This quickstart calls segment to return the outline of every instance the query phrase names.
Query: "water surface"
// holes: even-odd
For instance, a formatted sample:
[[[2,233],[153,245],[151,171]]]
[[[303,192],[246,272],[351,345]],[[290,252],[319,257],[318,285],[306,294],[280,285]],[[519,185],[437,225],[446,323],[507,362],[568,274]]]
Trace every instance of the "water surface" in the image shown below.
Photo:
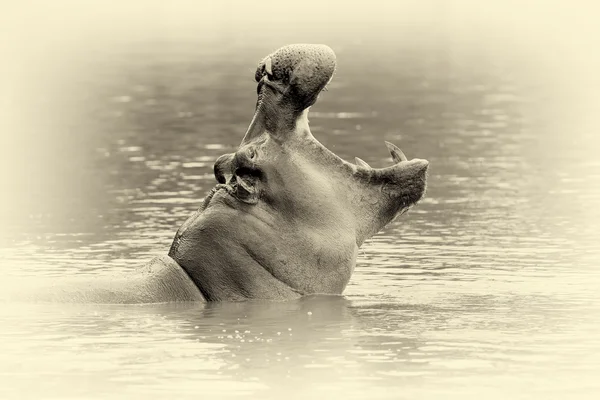
[[[339,68],[333,81],[309,114],[314,136],[341,157],[351,161],[356,155],[376,167],[392,165],[383,140],[398,144],[409,157],[427,158],[431,164],[427,197],[416,207],[362,246],[353,277],[343,296],[313,297],[286,303],[172,304],[130,306],[3,304],[0,313],[0,392],[3,398],[231,398],[475,398],[596,398],[600,365],[598,244],[599,236],[600,163],[590,139],[598,132],[579,122],[579,103],[564,107],[570,88],[550,85],[527,56],[504,48],[434,37],[420,42],[401,40],[377,47],[375,40],[331,36],[328,42],[338,54]],[[61,280],[65,276],[108,274],[130,270],[167,250],[178,226],[194,211],[213,184],[212,166],[217,157],[237,147],[251,119],[255,98],[254,67],[260,58],[284,43],[275,38],[256,42],[237,38],[146,41],[65,52],[17,86],[11,96],[13,123],[21,130],[10,138],[15,153],[5,171],[6,181],[0,249],[4,286],[13,278]]]

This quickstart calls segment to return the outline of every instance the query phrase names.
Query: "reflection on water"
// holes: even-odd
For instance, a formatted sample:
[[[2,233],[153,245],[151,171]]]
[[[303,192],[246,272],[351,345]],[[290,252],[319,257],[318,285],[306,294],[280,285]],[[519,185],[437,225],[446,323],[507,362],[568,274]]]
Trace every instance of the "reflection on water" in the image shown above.
[[[344,159],[359,157],[376,167],[391,163],[383,140],[399,144],[409,157],[427,158],[431,163],[428,194],[421,204],[362,247],[355,273],[343,297],[312,297],[295,302],[267,303],[118,306],[9,305],[0,312],[1,337],[0,390],[2,397],[59,398],[212,397],[303,398],[316,395],[326,398],[434,398],[453,396],[580,398],[598,389],[595,377],[600,367],[597,228],[600,193],[600,165],[592,148],[584,145],[593,132],[579,128],[564,134],[565,116],[550,114],[548,87],[538,86],[530,71],[491,49],[440,46],[379,48],[334,41],[330,44],[338,54],[340,70],[310,115],[313,134]],[[23,97],[20,117],[37,117],[20,124],[24,134],[14,139],[24,149],[8,180],[11,206],[4,209],[0,251],[5,275],[32,279],[128,270],[167,250],[174,233],[214,183],[213,160],[237,146],[249,122],[255,98],[252,65],[281,42],[252,45],[187,43],[138,45],[108,50],[75,61],[69,73],[44,76],[34,83],[48,96]]]

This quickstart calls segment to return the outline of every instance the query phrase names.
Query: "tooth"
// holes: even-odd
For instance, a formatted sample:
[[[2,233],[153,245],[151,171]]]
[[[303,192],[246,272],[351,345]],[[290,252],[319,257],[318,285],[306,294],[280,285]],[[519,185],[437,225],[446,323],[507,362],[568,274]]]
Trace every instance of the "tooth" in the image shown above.
[[[270,56],[265,62],[265,69],[268,75],[273,75],[272,68],[272,64]]]
[[[385,143],[392,156],[394,162],[397,163],[408,160],[406,156],[404,154],[398,147],[393,144],[389,142],[385,141]]]
[[[359,166],[367,168],[370,168],[369,164],[367,163],[363,160],[357,157],[355,157],[355,163],[358,167]]]

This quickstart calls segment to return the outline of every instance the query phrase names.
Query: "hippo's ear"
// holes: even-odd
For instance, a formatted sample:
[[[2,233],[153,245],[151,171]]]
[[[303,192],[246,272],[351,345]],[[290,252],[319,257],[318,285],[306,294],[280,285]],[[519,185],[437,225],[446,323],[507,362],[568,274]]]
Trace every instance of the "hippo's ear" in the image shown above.
[[[384,226],[417,202],[424,196],[426,188],[428,161],[420,159],[409,160],[399,148],[391,143],[386,142],[387,147],[391,154],[394,165],[384,168],[373,168],[361,159],[356,158],[356,165],[351,166],[354,179],[358,185],[354,187],[352,197],[355,214],[362,223],[358,224],[357,235],[357,243],[361,243],[376,233]]]

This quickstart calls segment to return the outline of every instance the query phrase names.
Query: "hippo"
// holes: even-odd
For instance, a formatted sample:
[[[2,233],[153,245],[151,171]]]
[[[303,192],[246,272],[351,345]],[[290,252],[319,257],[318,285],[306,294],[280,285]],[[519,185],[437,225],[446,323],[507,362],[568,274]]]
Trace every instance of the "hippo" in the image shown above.
[[[324,45],[295,44],[282,47],[260,61],[256,70],[257,98],[254,115],[237,151],[220,156],[214,164],[215,185],[197,210],[179,227],[167,255],[156,257],[144,267],[119,279],[97,280],[81,290],[58,288],[59,293],[73,301],[120,303],[183,301],[239,301],[251,299],[289,300],[312,294],[341,294],[351,278],[360,246],[394,219],[404,213],[423,197],[426,189],[428,161],[421,159],[409,160],[397,146],[385,142],[394,164],[384,168],[372,168],[358,157],[353,164],[343,160],[321,144],[310,132],[308,116],[309,109],[332,78],[336,67],[336,58],[333,50]]]

